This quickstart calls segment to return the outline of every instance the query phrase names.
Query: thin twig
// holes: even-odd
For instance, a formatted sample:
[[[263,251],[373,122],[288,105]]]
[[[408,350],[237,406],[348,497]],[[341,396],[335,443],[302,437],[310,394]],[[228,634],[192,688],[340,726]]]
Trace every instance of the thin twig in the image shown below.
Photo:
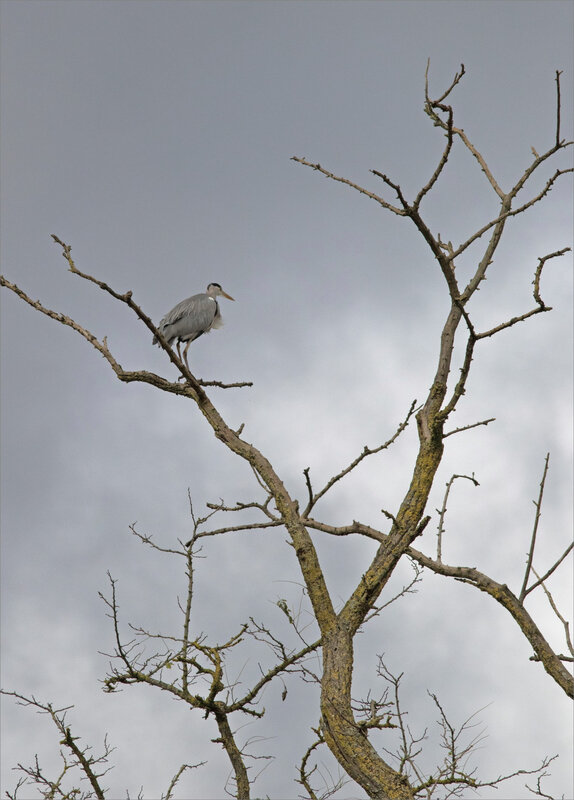
[[[466,479],[472,482],[477,487],[480,485],[472,473],[471,476],[459,474],[453,474],[446,484],[446,488],[441,509],[437,509],[439,516],[437,535],[437,560],[440,564],[442,561],[442,536],[445,530],[444,523],[449,495],[454,482],[457,479]]]
[[[562,73],[562,71],[556,70],[555,80],[556,84],[556,133],[555,144],[556,148],[560,147],[560,135],[561,113],[561,101],[560,80],[560,76]]]
[[[453,144],[453,111],[451,106],[444,105],[443,101],[450,93],[462,78],[464,74],[464,65],[461,63],[461,71],[455,74],[452,84],[443,94],[439,99],[432,101],[429,96],[428,89],[428,73],[430,65],[430,59],[428,59],[425,74],[425,109],[431,118],[435,115],[433,112],[435,108],[439,108],[443,111],[447,113],[448,119],[446,124],[447,138],[447,143],[438,164],[426,185],[421,188],[413,204],[413,208],[418,210],[421,202],[425,195],[428,194],[436,183],[447,163]]]
[[[42,703],[33,696],[27,697],[17,692],[1,690],[0,694],[14,697],[21,705],[35,707],[39,712],[49,715],[62,737],[61,744],[67,747],[73,754],[77,762],[71,766],[79,766],[92,787],[95,797],[99,800],[105,800],[104,790],[98,780],[109,771],[109,767],[102,772],[97,773],[94,768],[97,764],[106,764],[113,749],[108,746],[107,739],[104,739],[104,751],[102,755],[95,757],[89,754],[90,747],[80,748],[77,743],[78,737],[72,735],[71,730],[66,721],[67,712],[74,706],[57,709],[50,703]],[[53,791],[45,797],[55,797],[54,791],[59,790],[61,780],[69,767],[63,755],[65,767],[60,777],[55,783],[47,780],[42,774],[36,756],[36,765],[31,776],[37,783],[46,783],[50,785]],[[65,795],[61,791],[62,797],[71,797],[78,791],[73,791]],[[30,774],[29,770],[19,765],[19,768]]]
[[[302,516],[307,517],[311,510],[322,497],[339,481],[357,467],[364,458],[382,451],[389,448],[396,440],[409,424],[410,420],[416,409],[416,399],[413,400],[405,418],[398,426],[393,435],[384,443],[378,447],[372,448],[365,446],[361,454],[354,459],[351,464],[330,479],[320,492],[314,493],[312,489],[309,473],[309,468],[305,468],[304,472],[309,499]]]
[[[374,200],[383,207],[400,216],[406,216],[405,211],[392,205],[376,194],[345,178],[340,177],[325,169],[318,163],[313,163],[304,158],[293,156],[291,160],[318,171],[327,177],[333,180],[347,185],[368,197]]]
[[[569,622],[563,617],[559,611],[551,593],[544,584],[544,575],[541,579],[533,568],[532,570],[538,579],[538,583],[542,586],[551,607],[563,626],[565,633],[566,643],[570,653],[570,658],[563,656],[559,656],[563,660],[574,660],[574,645],[570,633]],[[572,545],[569,548],[570,551],[572,549]]]
[[[519,601],[523,603],[526,594],[533,589],[527,590],[527,586],[533,559],[536,542],[537,533],[541,514],[541,510],[545,484],[549,466],[549,453],[547,453],[545,459],[542,477],[540,484],[539,492],[537,500],[533,502],[535,506],[536,510],[528,557],[523,581],[519,596]]]
[[[196,764],[191,765],[187,764],[182,764],[178,771],[174,775],[170,783],[167,791],[164,798],[163,796],[161,800],[171,800],[173,796],[173,792],[180,778],[184,772],[188,769],[195,769],[205,765],[208,762],[203,761]]]
[[[491,418],[484,420],[464,426],[456,428],[451,431],[444,433],[443,439],[451,435],[468,430],[475,428],[479,426],[485,426],[496,420],[496,418]]]
[[[562,554],[547,571],[543,574],[541,578],[531,585],[528,589],[526,593],[527,595],[529,593],[545,582],[561,564],[574,548],[574,542],[571,542],[567,547]]]
[[[533,283],[534,288],[533,295],[536,302],[536,307],[521,315],[513,317],[489,330],[476,334],[477,340],[493,336],[501,331],[525,320],[536,314],[551,311],[552,307],[546,305],[542,299],[540,293],[540,281],[543,268],[547,261],[553,258],[559,257],[570,251],[571,247],[566,247],[538,259],[539,262],[535,272]]]

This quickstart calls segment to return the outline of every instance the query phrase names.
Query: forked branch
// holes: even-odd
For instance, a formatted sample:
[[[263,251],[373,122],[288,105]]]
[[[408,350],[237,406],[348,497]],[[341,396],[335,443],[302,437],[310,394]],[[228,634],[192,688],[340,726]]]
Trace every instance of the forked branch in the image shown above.
[[[399,425],[394,433],[386,442],[375,448],[370,448],[365,446],[361,454],[354,459],[351,464],[332,477],[320,491],[315,493],[311,485],[310,472],[309,466],[304,471],[306,485],[308,493],[308,502],[302,514],[304,517],[308,517],[311,511],[318,501],[339,481],[347,475],[354,469],[367,457],[387,449],[393,444],[408,425],[410,420],[415,412],[416,405],[417,399],[413,400],[405,418]]]
[[[80,789],[65,790],[62,784],[67,772],[71,769],[78,768],[90,785],[97,800],[105,800],[105,791],[99,780],[112,768],[107,766],[112,750],[104,737],[104,744],[103,753],[98,756],[92,755],[89,746],[82,747],[78,744],[79,738],[73,735],[66,719],[67,713],[72,707],[56,708],[50,703],[42,703],[33,696],[27,697],[17,692],[0,690],[1,694],[15,698],[20,705],[27,706],[34,708],[40,713],[48,715],[56,727],[61,737],[60,744],[69,750],[72,755],[72,761],[68,762],[63,754],[64,769],[56,781],[47,779],[39,764],[37,756],[34,767],[26,767],[19,765],[18,769],[28,777],[20,783],[21,787],[27,782],[31,782],[41,786],[50,786],[51,793],[45,797],[72,797],[79,793]],[[17,791],[11,796],[16,798]]]

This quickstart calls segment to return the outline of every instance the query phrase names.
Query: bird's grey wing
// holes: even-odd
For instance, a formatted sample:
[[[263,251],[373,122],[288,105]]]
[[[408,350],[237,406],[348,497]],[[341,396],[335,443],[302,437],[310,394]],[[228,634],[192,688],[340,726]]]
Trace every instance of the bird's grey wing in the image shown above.
[[[182,301],[172,308],[160,321],[157,328],[167,341],[169,345],[177,336],[177,334],[173,332],[173,326],[184,317],[186,309],[195,298],[196,297],[191,297]],[[157,344],[157,337],[154,337],[153,343]]]
[[[204,294],[198,294],[178,303],[161,321],[158,328],[170,344],[176,338],[186,341],[194,339],[211,328],[218,307],[213,299]]]

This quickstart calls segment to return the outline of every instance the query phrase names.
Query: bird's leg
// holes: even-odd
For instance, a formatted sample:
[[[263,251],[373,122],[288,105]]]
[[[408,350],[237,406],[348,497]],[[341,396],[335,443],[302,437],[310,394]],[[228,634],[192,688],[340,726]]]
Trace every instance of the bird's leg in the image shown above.
[[[178,355],[179,359],[182,360],[182,356],[180,346],[181,348],[181,340],[178,339],[176,342],[176,348]]]
[[[187,358],[187,352],[191,343],[192,339],[187,342],[185,349],[184,347],[183,359],[188,370],[189,371],[191,370],[190,369]]]

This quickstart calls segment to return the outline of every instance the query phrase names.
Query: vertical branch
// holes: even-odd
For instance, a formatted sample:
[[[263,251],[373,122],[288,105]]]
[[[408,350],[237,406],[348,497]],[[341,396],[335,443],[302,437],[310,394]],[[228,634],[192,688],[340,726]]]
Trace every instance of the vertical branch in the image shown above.
[[[556,103],[557,103],[556,112],[556,136],[555,145],[557,149],[560,145],[560,135],[561,113],[561,101],[560,80],[560,76],[562,73],[562,71],[556,70],[556,75],[555,79],[556,83],[556,94],[557,98]]]
[[[453,474],[446,485],[446,489],[443,501],[442,508],[436,510],[439,514],[439,520],[437,536],[437,562],[442,563],[442,535],[444,532],[444,520],[447,509],[447,503],[451,488],[455,480],[459,478],[464,478],[472,481],[475,486],[479,486],[478,482],[475,478],[473,473],[472,476],[457,474]]]
[[[187,562],[186,569],[186,574],[188,583],[187,590],[186,603],[184,613],[183,638],[181,651],[183,656],[182,661],[182,689],[186,694],[189,689],[189,665],[188,656],[191,645],[189,635],[190,630],[191,610],[193,595],[193,549],[198,533],[198,528],[203,520],[197,520],[194,513],[190,490],[188,488],[188,498],[190,509],[190,513],[193,523],[193,535],[191,540],[185,545],[187,550],[186,557]]]
[[[541,509],[546,477],[549,466],[549,453],[547,453],[544,466],[542,478],[540,484],[540,488],[537,500],[533,502],[536,509],[535,518],[525,573],[518,601],[523,602],[527,592],[527,585],[532,567],[533,558],[535,547],[538,528],[541,515]]]
[[[219,738],[213,740],[214,742],[221,743],[227,753],[233,767],[236,785],[236,796],[238,800],[249,800],[250,796],[250,784],[247,773],[247,769],[243,760],[243,756],[236,743],[229,724],[227,713],[221,710],[215,709],[214,714],[220,734]]]
[[[182,652],[182,690],[187,693],[189,689],[189,655],[190,643],[189,634],[190,626],[191,608],[193,593],[193,558],[192,547],[187,548],[187,568],[186,572],[188,581],[188,587],[184,617]]]
[[[63,743],[72,751],[91,785],[96,797],[99,800],[105,800],[105,795],[98,781],[98,777],[92,769],[93,759],[86,756],[84,751],[76,744],[77,737],[72,736],[71,732],[69,727],[65,727]],[[56,718],[52,715],[55,720]]]

